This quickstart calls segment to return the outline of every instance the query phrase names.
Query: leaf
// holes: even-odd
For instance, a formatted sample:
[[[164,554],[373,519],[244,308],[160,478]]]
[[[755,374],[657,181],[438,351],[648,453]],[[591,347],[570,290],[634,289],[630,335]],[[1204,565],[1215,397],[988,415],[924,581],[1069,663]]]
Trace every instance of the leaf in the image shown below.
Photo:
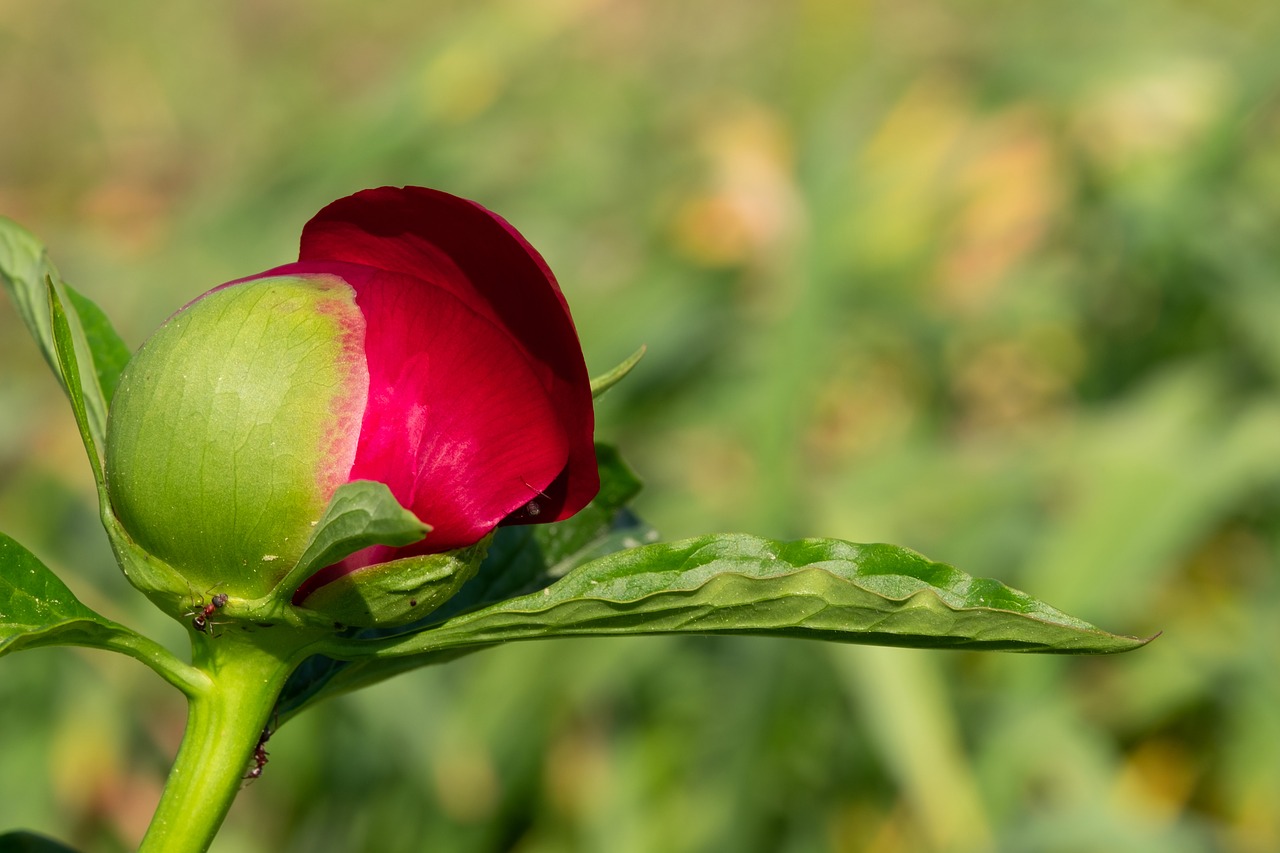
[[[603,375],[591,379],[590,386],[593,400],[597,398],[626,377],[639,362],[645,354],[647,347],[642,346],[620,363]]]
[[[321,568],[331,565],[364,548],[372,545],[405,546],[422,540],[432,528],[421,521],[410,511],[401,506],[384,483],[358,480],[343,484],[334,493],[297,564],[290,570],[277,587],[278,593],[287,598],[293,594],[301,583]]]
[[[104,639],[119,631],[129,631],[83,605],[56,575],[36,557],[9,536],[0,532],[0,655],[26,648],[62,644],[84,645],[103,647]]]
[[[104,617],[82,604],[58,577],[29,551],[6,534],[0,533],[0,656],[24,649],[56,645],[77,645],[121,652],[142,661],[185,692],[199,689],[198,678],[193,670],[155,642],[126,627]]]
[[[387,643],[381,654],[419,654],[519,640],[559,637],[666,633],[753,634],[896,646],[1074,653],[1112,653],[1140,647],[1146,640],[1110,634],[995,581],[974,578],[901,547],[883,544],[861,545],[823,538],[780,543],[748,535],[716,535],[622,551],[586,564],[543,591],[455,617],[433,629]]]
[[[57,576],[29,551],[6,534],[0,533],[0,655],[24,648],[63,644],[85,645],[102,647],[104,638],[120,632],[132,632],[96,613],[81,603]]]
[[[475,577],[425,620],[391,631],[352,632],[351,637],[377,639],[393,634],[398,637],[465,611],[543,589],[581,563],[620,548],[631,547],[656,539],[656,533],[625,508],[640,490],[642,485],[614,448],[598,443],[596,449],[601,478],[601,490],[589,505],[569,519],[551,524],[498,527],[486,558]],[[319,655],[307,660],[288,682],[280,703],[280,712],[285,717],[321,698],[385,679],[401,671],[440,661],[440,655],[418,662],[403,658],[342,661]],[[455,658],[466,651],[450,654]]]
[[[487,537],[470,547],[452,551],[407,557],[371,565],[324,582],[301,602],[301,606],[337,624],[362,628],[387,628],[423,620],[454,595],[476,572],[486,553],[489,542]]]
[[[101,310],[88,299],[76,293],[62,282],[43,245],[28,231],[8,218],[0,216],[0,282],[13,299],[20,315],[64,389],[70,393],[67,378],[59,364],[47,291],[49,284],[57,291],[63,304],[77,362],[89,432],[97,447],[103,447],[108,405],[129,352]]]
[[[44,247],[31,233],[9,218],[0,216],[0,281],[13,299],[20,315],[38,344],[49,365],[56,369],[56,358],[53,353],[52,340],[48,317],[45,307],[47,303],[44,284],[46,276],[55,273]]]
[[[0,834],[0,853],[78,853],[75,849],[53,839],[32,832],[19,830]]]

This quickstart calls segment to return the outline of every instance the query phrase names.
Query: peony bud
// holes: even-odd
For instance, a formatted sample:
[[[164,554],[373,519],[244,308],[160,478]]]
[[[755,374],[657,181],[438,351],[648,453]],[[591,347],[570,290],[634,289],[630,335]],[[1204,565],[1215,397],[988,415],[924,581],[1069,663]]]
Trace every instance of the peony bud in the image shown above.
[[[355,479],[385,483],[397,501],[431,528],[424,540],[404,547],[372,545],[312,574],[293,595],[294,604],[351,613],[339,598],[358,594],[362,569],[385,586],[394,561],[458,551],[472,565],[483,556],[483,540],[498,524],[548,522],[566,518],[588,503],[598,488],[589,379],[566,302],[544,261],[507,222],[473,202],[424,188],[385,188],[361,192],[327,206],[303,228],[300,261],[213,289],[172,316],[130,360],[112,402],[107,430],[106,471],[112,510],[135,544],[181,573],[196,590],[214,588],[246,600],[267,595],[296,563],[336,488]]]

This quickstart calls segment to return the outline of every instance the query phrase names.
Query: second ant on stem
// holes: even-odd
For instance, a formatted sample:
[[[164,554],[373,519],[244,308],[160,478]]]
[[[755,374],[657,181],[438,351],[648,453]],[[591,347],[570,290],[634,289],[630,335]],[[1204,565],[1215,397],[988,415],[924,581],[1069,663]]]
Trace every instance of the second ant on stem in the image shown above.
[[[254,749],[252,758],[253,766],[247,770],[242,778],[248,783],[256,780],[262,776],[264,768],[270,758],[265,746],[273,733],[273,724],[269,721],[264,727],[259,739]],[[278,728],[278,717],[274,725]]]

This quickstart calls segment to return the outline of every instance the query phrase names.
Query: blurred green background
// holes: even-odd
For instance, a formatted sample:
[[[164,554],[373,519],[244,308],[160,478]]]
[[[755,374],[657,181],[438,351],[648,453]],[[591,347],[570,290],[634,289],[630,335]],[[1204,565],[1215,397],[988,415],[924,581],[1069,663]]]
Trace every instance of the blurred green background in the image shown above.
[[[44,238],[66,278],[102,305],[133,346],[178,306],[212,285],[293,259],[300,225],[329,200],[368,186],[421,183],[478,199],[514,222],[546,256],[572,302],[590,367],[600,373],[644,342],[650,352],[633,376],[599,402],[599,436],[619,444],[649,485],[640,509],[669,539],[718,530],[900,542],[980,576],[996,577],[1115,632],[1164,635],[1136,654],[1098,660],[917,652],[753,639],[664,638],[529,644],[492,651],[325,704],[275,736],[265,777],[242,793],[215,851],[259,851],[1159,851],[1280,851],[1280,180],[1280,4],[1242,0],[779,2],[576,0],[359,4],[326,0],[195,2],[0,0],[0,209]],[[91,850],[131,850],[144,828],[184,723],[180,699],[134,661],[58,648],[0,660],[0,829],[35,828]],[[94,516],[91,481],[64,401],[8,303],[0,307],[0,526],[56,568],[89,605],[180,646],[182,632],[133,594],[116,570]]]

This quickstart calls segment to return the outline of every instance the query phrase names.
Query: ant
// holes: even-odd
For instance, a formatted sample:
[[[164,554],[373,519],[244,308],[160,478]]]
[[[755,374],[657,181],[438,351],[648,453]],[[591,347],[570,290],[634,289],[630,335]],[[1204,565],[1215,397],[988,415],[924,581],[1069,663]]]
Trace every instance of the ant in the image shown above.
[[[529,517],[535,517],[541,514],[542,508],[535,497],[518,510],[517,513],[523,512]],[[521,477],[521,482],[538,496],[550,499],[545,491],[534,488],[528,481]]]
[[[251,782],[261,777],[265,766],[268,762],[269,754],[264,746],[273,734],[269,723],[264,728],[254,749],[252,758],[254,765],[245,774],[243,779]]]
[[[193,610],[184,615],[191,616],[191,624],[194,630],[200,633],[206,633],[211,624],[209,620],[213,613],[227,604],[229,597],[227,593],[219,593],[212,596],[208,604],[202,606],[198,604]]]

